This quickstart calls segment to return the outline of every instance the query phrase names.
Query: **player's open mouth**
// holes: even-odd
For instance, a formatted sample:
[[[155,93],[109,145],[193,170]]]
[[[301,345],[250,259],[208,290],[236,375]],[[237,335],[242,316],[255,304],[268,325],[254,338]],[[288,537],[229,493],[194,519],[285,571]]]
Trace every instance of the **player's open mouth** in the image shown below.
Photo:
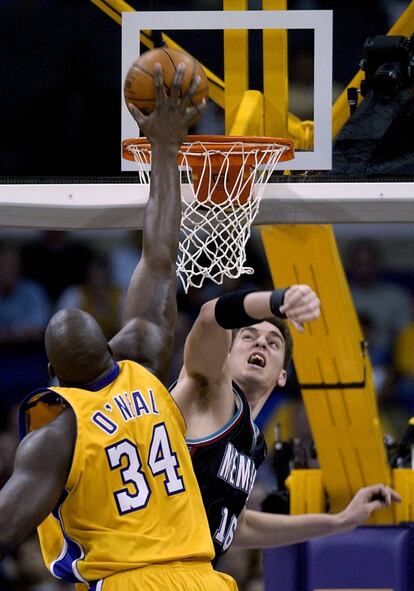
[[[261,368],[265,368],[266,362],[265,356],[259,353],[253,353],[249,356],[248,361],[248,365],[253,365]]]

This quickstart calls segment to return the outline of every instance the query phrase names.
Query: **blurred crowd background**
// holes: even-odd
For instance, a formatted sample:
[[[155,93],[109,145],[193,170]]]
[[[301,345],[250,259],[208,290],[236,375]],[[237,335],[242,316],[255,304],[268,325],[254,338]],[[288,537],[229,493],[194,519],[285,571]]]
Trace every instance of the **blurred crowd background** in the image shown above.
[[[119,175],[121,28],[90,3],[82,0],[2,0],[0,23],[1,54],[0,59],[1,98],[0,119],[0,181],[17,182],[31,178]],[[63,307],[80,307],[96,316],[109,339],[119,329],[125,291],[141,251],[141,232],[66,232],[19,230],[0,230],[0,488],[11,473],[17,441],[17,404],[27,393],[49,383],[42,332],[52,314]],[[412,224],[382,225],[336,226],[335,231],[352,295],[369,348],[384,433],[398,441],[414,411],[414,234]],[[334,9],[334,97],[339,94],[357,71],[367,36],[385,34],[408,4],[409,0],[288,0],[289,9]],[[272,458],[277,424],[283,440],[293,440],[297,449],[295,464],[300,467],[302,446],[311,446],[311,437],[293,367],[286,388],[274,391],[257,420],[266,435],[271,457],[261,471],[252,504],[258,508],[275,486]],[[184,340],[203,302],[226,291],[242,288],[272,289],[272,285],[259,234],[254,231],[248,246],[248,264],[256,269],[255,275],[218,286],[208,282],[201,290],[178,291],[179,313],[176,332],[176,349],[170,377],[173,382],[181,365]],[[50,577],[43,566],[35,535],[0,563],[0,591],[63,591],[73,588]],[[303,119],[313,119],[313,38],[311,32],[289,32],[289,110]],[[231,551],[219,566],[235,575],[242,591],[262,591],[260,554]],[[211,40],[211,32],[202,32],[195,38],[186,38],[186,48],[221,77],[223,73],[219,38]],[[154,1],[130,2],[138,10],[195,10],[194,2],[182,0]],[[211,103],[198,131],[222,134],[223,113]],[[260,52],[259,36],[251,35],[252,61],[250,87],[261,89],[260,69],[255,67],[254,52]],[[197,0],[197,10],[215,10],[223,8],[219,0]],[[250,0],[249,9],[261,9],[260,0]]]
[[[43,331],[52,313],[64,307],[79,307],[93,314],[99,321],[109,339],[119,330],[125,292],[132,272],[140,257],[141,232],[112,231],[112,235],[101,231],[74,232],[4,230],[0,250],[0,485],[5,483],[12,470],[14,452],[18,444],[17,423],[17,404],[30,391],[48,384],[47,365],[43,344]],[[379,408],[384,434],[397,441],[402,437],[409,418],[414,415],[414,296],[413,229],[411,225],[383,226],[354,226],[338,225],[335,229],[351,292],[368,346],[373,367]],[[250,502],[259,508],[277,484],[273,466],[273,451],[275,443],[275,429],[279,425],[281,440],[293,442],[295,451],[291,466],[305,467],[307,461],[300,453],[313,444],[294,371],[292,366],[287,387],[274,391],[258,417],[257,423],[264,430],[269,448],[269,459],[260,471],[256,491]],[[254,231],[248,247],[248,263],[255,268],[255,273],[247,279],[229,280],[221,287],[208,281],[201,289],[191,288],[186,295],[180,286],[177,294],[179,310],[176,332],[176,345],[170,380],[175,380],[181,366],[184,341],[202,303],[226,291],[243,288],[271,289],[272,285],[259,233]],[[42,567],[36,539],[32,538],[2,565],[4,589],[61,590],[65,585],[52,581]],[[232,572],[248,591],[261,588],[260,561],[257,552],[246,552],[232,551],[224,559],[221,567]],[[34,584],[29,574],[36,578],[43,572],[44,578]],[[32,554],[30,566],[25,562],[28,554]],[[35,553],[40,564],[35,566]]]

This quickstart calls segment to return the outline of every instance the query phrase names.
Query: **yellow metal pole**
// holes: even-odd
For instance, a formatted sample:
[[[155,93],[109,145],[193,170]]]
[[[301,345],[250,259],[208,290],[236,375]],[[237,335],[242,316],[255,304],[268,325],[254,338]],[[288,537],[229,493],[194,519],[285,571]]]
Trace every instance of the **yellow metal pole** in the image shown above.
[[[114,8],[111,3],[107,3],[100,0],[89,0],[107,15],[115,21],[116,23],[121,24],[122,20],[121,13]],[[133,9],[127,4],[128,8],[124,11],[132,11]]]
[[[307,326],[304,333],[299,335],[293,329],[295,367],[302,390],[303,399],[317,451],[325,487],[330,499],[332,511],[337,512],[342,510],[360,487],[379,482],[391,484],[391,475],[384,448],[369,360],[362,345],[363,338],[331,227],[308,225],[261,226],[261,234],[273,280],[276,286],[306,283],[310,285],[321,298],[321,318]],[[374,514],[371,523],[393,523],[393,514],[391,509]]]
[[[121,15],[123,13],[121,12],[130,11],[135,11],[135,9],[128,4],[128,3],[123,0],[105,0],[105,4],[106,4]]]
[[[397,504],[395,507],[396,523],[403,522],[414,521],[414,470],[410,468],[400,469],[397,468],[392,471],[393,481],[393,488],[402,496],[402,502]]]
[[[310,513],[321,513],[325,512],[325,492],[323,486],[323,478],[322,471],[318,469],[294,469],[286,480],[286,484],[289,490],[290,495],[290,514],[295,515]]]
[[[313,148],[314,132],[314,122],[309,120],[301,120],[296,116],[291,113],[288,113],[288,132],[286,137],[293,140],[296,149],[305,150],[310,150]]]
[[[268,29],[270,30],[263,30],[263,71],[264,93],[264,131],[266,135],[281,137],[286,137],[288,133],[288,75],[287,52],[287,32],[284,30]],[[287,10],[287,0],[262,0],[262,6],[263,10]]]
[[[224,66],[225,98],[224,102],[225,108],[225,133],[229,134],[231,129],[244,93],[248,88],[248,30],[224,30]],[[247,10],[248,6],[247,0],[223,0],[223,10]]]
[[[259,91],[247,90],[244,94],[241,102],[236,114],[235,119],[230,131],[230,135],[241,136],[262,136],[264,132],[263,123],[263,95]]]

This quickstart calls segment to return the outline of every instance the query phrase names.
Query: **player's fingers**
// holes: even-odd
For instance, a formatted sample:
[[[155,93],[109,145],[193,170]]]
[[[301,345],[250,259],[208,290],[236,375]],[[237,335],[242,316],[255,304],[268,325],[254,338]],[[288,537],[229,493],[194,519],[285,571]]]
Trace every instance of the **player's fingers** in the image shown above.
[[[183,98],[183,104],[185,108],[191,104],[192,104],[192,98],[195,93],[197,90],[201,81],[201,80],[200,76],[196,75],[193,79],[187,93],[186,94]]]
[[[386,503],[388,506],[392,504],[392,492],[390,487],[386,486],[384,486],[384,490],[383,494],[386,500]]]
[[[377,499],[376,501],[374,501],[367,503],[366,507],[370,512],[371,513],[376,510],[381,509],[385,507],[384,503],[378,500]]]
[[[161,106],[165,101],[166,95],[164,87],[163,71],[162,70],[161,64],[157,62],[154,66],[154,71],[153,75],[155,88],[155,92],[156,106]]]
[[[376,484],[370,485],[362,489],[361,490],[365,492],[367,495],[371,494],[379,494],[383,493],[385,487],[386,486],[380,483]]]
[[[396,491],[390,487],[384,485],[382,494],[383,494],[387,501],[387,504],[390,505],[394,502],[401,502],[402,498],[397,491]]]
[[[280,308],[281,313],[285,314],[289,319],[293,319],[301,321],[307,321],[314,320],[318,318],[320,313],[319,302],[312,301],[301,305],[289,306],[291,305],[282,305]]]
[[[394,502],[400,502],[397,500],[401,498],[398,493],[389,487],[382,484],[378,484],[367,487],[361,490],[363,491],[365,500],[369,503],[370,502],[378,501],[382,503],[382,506],[390,506]],[[395,500],[394,499],[394,494],[396,495]]]
[[[285,292],[284,299],[283,307],[288,308],[294,307],[302,298],[302,294],[296,289],[291,287]]]
[[[289,301],[281,305],[280,308],[282,310],[287,314],[290,312],[294,313],[306,311],[307,310],[311,312],[319,310],[320,306],[320,302],[318,298],[313,298],[309,298],[301,299],[295,302],[291,302]]]
[[[284,305],[287,305],[293,307],[299,304],[307,303],[317,299],[316,295],[310,287],[306,285],[294,285],[289,288],[286,292],[284,298]]]
[[[207,102],[205,98],[202,98],[201,101],[192,107],[187,107],[186,112],[188,121],[190,121],[190,122],[195,118],[202,114],[206,106]]]
[[[294,320],[290,320],[293,325],[299,333],[303,333],[304,331],[304,327],[302,323],[298,321]]]
[[[179,95],[180,94],[181,86],[184,74],[186,67],[184,63],[180,63],[177,67],[171,88],[170,95],[171,97],[176,99]]]
[[[392,489],[390,489],[391,495],[391,502],[402,502],[402,498],[401,495],[394,490]]]
[[[146,117],[136,106],[131,103],[127,103],[127,107],[129,111],[135,120],[138,124],[139,125],[144,121]]]
[[[381,494],[382,497],[383,498],[379,499],[385,506],[389,506],[391,503],[391,495],[387,487],[383,487],[383,489],[380,494]]]

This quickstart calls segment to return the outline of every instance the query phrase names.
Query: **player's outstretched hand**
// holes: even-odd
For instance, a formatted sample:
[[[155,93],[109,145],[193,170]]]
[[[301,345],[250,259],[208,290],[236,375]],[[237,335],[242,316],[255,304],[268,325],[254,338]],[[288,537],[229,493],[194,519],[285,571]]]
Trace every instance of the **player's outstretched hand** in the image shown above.
[[[162,67],[158,62],[154,68],[154,77],[156,93],[156,108],[148,116],[132,104],[128,102],[128,109],[140,128],[141,132],[146,135],[152,145],[156,144],[166,146],[171,145],[177,148],[181,145],[191,123],[205,108],[206,102],[204,98],[195,106],[191,106],[191,99],[200,84],[200,79],[199,75],[193,79],[187,94],[181,97],[180,89],[186,65],[180,64],[177,68],[169,96],[164,87]]]
[[[303,332],[305,322],[313,321],[319,317],[320,313],[320,301],[316,294],[308,285],[303,284],[301,285],[291,285],[286,291],[284,297],[284,302],[280,309],[292,323],[299,332]]]
[[[342,513],[338,514],[338,518],[340,519],[345,530],[352,529],[365,522],[375,510],[387,507],[402,500],[399,494],[391,488],[382,484],[378,484],[366,487],[359,490]]]

